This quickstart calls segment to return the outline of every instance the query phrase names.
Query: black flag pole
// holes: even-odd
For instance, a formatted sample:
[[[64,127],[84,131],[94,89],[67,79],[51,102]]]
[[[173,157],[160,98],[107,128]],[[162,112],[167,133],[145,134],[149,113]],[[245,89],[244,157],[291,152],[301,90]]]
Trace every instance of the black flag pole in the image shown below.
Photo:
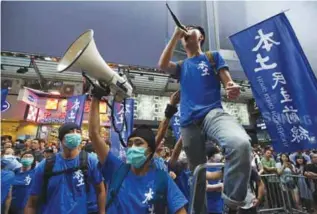
[[[176,16],[172,11],[167,3],[166,4],[166,5],[174,21],[177,26],[186,32],[188,32],[188,31],[180,22]]]

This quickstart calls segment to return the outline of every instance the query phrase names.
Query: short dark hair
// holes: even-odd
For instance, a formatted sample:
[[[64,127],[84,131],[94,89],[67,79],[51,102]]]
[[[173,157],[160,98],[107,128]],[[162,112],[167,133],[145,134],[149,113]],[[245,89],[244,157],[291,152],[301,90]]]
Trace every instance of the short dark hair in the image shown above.
[[[189,25],[186,27],[188,27],[199,30],[200,32],[203,36],[203,41],[202,39],[200,43],[201,47],[202,47],[204,43],[205,39],[205,31],[203,27],[196,25]]]

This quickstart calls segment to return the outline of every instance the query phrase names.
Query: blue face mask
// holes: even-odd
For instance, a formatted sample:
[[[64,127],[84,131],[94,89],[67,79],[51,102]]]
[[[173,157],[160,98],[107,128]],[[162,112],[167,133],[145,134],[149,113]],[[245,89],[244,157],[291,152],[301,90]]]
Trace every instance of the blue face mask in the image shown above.
[[[132,165],[133,167],[137,168],[141,168],[144,164],[147,158],[146,154],[145,156],[146,149],[142,147],[132,147],[127,150],[127,163]]]
[[[27,167],[31,166],[34,160],[34,158],[22,158],[21,160],[21,164],[25,167]]]
[[[80,134],[76,133],[68,133],[70,134],[66,134],[64,138],[65,138],[65,139],[64,143],[67,148],[70,149],[74,149],[78,147],[81,143],[81,141],[82,139]]]

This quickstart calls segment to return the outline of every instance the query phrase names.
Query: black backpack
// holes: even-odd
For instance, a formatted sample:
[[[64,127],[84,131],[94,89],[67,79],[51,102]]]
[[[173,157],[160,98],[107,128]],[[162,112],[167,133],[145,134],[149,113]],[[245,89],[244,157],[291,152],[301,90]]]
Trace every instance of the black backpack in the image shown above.
[[[56,155],[54,155],[46,160],[44,170],[44,175],[43,182],[41,199],[44,204],[47,202],[47,191],[49,180],[51,177],[66,173],[70,174],[76,171],[81,170],[83,174],[86,191],[88,194],[89,190],[89,185],[87,180],[88,178],[88,154],[86,151],[82,150],[79,155],[79,165],[78,167],[70,168],[64,170],[58,171],[53,171],[54,166],[56,161]]]

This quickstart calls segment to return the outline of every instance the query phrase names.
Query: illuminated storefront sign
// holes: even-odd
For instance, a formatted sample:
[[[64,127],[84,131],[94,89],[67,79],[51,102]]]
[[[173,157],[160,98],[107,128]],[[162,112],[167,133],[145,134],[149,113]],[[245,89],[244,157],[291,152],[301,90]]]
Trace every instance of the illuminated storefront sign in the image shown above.
[[[1,112],[3,112],[7,111],[10,107],[11,106],[9,102],[8,101],[4,101],[4,102],[1,106]]]

